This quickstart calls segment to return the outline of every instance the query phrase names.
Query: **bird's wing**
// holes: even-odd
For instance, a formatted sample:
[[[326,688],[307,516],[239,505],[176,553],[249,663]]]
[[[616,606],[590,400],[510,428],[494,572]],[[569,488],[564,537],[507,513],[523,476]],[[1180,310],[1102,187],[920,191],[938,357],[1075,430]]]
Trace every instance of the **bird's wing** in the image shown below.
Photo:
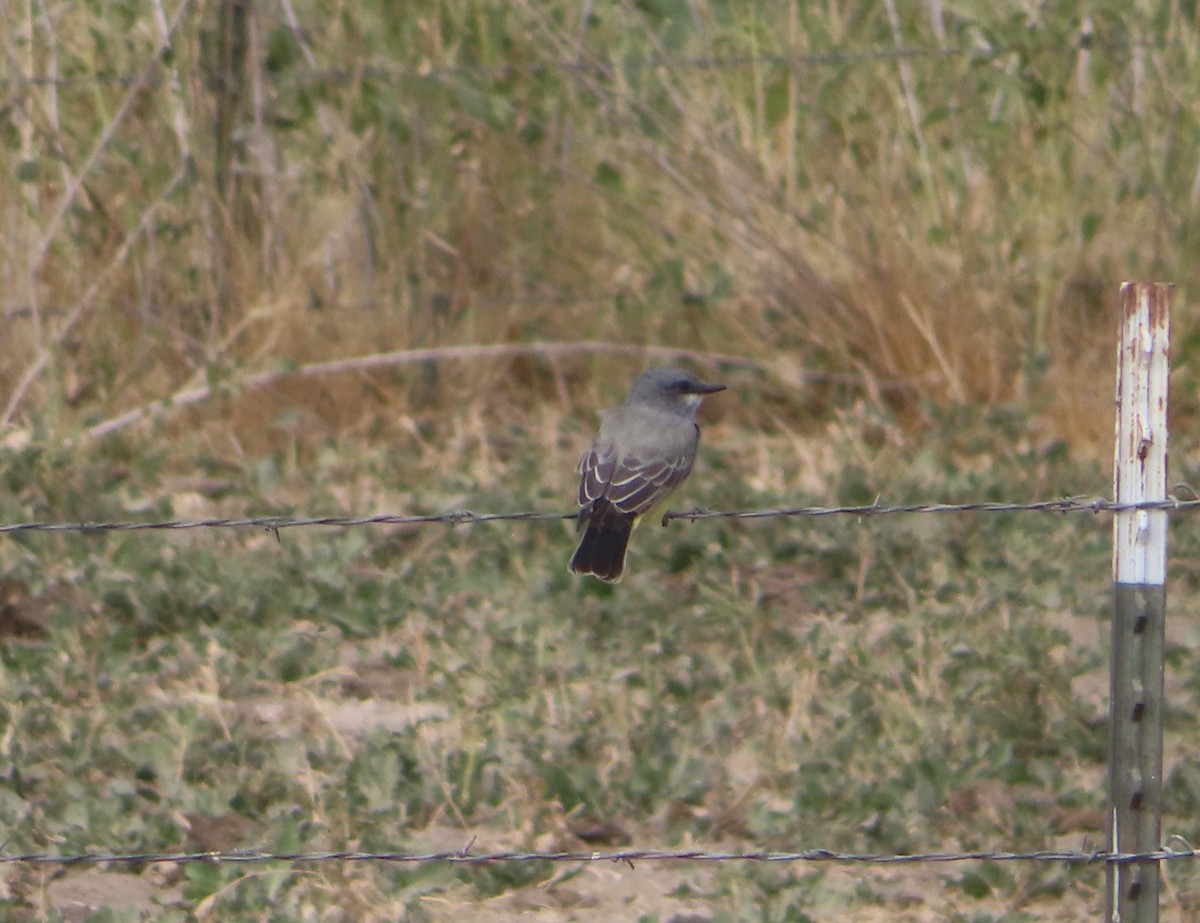
[[[616,446],[597,440],[584,455],[579,467],[581,477],[578,497],[580,506],[585,508],[600,498],[604,498],[622,513],[640,515],[653,508],[657,502],[670,493],[691,471],[694,459],[694,450],[668,454],[650,461],[644,461],[632,455],[618,458]]]

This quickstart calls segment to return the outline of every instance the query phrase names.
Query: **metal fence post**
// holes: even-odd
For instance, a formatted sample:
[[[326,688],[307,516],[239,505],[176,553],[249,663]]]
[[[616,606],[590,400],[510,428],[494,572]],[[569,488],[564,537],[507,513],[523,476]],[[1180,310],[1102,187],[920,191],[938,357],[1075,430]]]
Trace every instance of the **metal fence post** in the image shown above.
[[[1113,563],[1114,595],[1110,689],[1109,795],[1109,851],[1140,854],[1159,850],[1161,839],[1163,661],[1167,516],[1163,511],[1135,510],[1115,513]],[[1116,394],[1115,501],[1129,503],[1166,499],[1167,466],[1170,294],[1173,286],[1163,283],[1124,283],[1121,287]],[[1107,923],[1157,923],[1160,871],[1157,861],[1107,864]]]

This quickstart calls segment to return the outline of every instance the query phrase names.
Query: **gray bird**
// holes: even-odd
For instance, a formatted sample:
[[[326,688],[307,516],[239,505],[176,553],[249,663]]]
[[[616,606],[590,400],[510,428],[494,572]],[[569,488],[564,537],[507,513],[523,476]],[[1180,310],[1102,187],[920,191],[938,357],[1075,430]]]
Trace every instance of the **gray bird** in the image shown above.
[[[621,579],[630,535],[643,516],[657,514],[692,469],[700,437],[696,414],[704,395],[724,390],[725,385],[705,383],[689,372],[677,368],[663,367],[648,369],[635,380],[625,404],[605,412],[599,432],[579,464],[580,479],[578,528],[585,531],[569,565],[571,573],[588,574],[613,584]]]

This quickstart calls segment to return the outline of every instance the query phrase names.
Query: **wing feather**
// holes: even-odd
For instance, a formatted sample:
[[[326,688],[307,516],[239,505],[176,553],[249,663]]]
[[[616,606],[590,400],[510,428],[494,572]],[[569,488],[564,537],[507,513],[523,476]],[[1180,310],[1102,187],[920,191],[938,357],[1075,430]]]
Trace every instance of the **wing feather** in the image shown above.
[[[691,472],[692,460],[688,455],[646,463],[631,457],[622,459],[611,476],[604,497],[621,511],[630,514],[641,514],[652,508],[675,488]]]

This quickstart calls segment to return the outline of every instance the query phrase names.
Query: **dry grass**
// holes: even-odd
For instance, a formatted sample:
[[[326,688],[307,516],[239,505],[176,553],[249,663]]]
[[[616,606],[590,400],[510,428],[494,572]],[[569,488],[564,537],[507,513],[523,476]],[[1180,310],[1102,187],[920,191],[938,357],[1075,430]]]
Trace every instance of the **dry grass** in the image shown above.
[[[780,400],[749,425],[792,425],[857,392],[912,416],[926,402],[1027,405],[1032,422],[1082,448],[1101,451],[1109,425],[1094,383],[1107,375],[1111,307],[1121,278],[1167,277],[1189,290],[1193,183],[1187,144],[1199,124],[1196,101],[1178,92],[1194,66],[1195,28],[1175,11],[1145,46],[1131,47],[1132,22],[1099,18],[1089,50],[1077,51],[1079,23],[1051,14],[1004,20],[980,6],[938,23],[916,7],[891,20],[886,9],[830,9],[820,17],[787,3],[742,9],[713,4],[590,7],[586,24],[569,4],[439,5],[421,11],[359,7],[353,16],[307,10],[294,30],[282,5],[227,19],[231,5],[181,5],[145,20],[97,19],[83,7],[52,18],[31,9],[5,13],[14,134],[0,157],[21,182],[4,206],[4,310],[11,361],[0,374],[7,420],[55,441],[90,423],[216,380],[232,390],[221,413],[166,414],[174,432],[216,427],[210,446],[234,439],[250,455],[279,447],[269,422],[293,407],[305,417],[304,439],[352,430],[397,434],[394,421],[482,399],[526,405],[587,389],[588,404],[608,391],[588,385],[606,365],[508,360],[276,384],[269,392],[237,390],[239,380],[277,367],[422,347],[571,339],[738,354],[765,366]],[[783,63],[779,55],[896,47],[957,47],[974,53],[894,59],[868,56]],[[797,394],[800,369],[836,377]],[[96,72],[142,75],[134,84],[93,82]],[[162,66],[152,59],[168,35],[174,52]]]

